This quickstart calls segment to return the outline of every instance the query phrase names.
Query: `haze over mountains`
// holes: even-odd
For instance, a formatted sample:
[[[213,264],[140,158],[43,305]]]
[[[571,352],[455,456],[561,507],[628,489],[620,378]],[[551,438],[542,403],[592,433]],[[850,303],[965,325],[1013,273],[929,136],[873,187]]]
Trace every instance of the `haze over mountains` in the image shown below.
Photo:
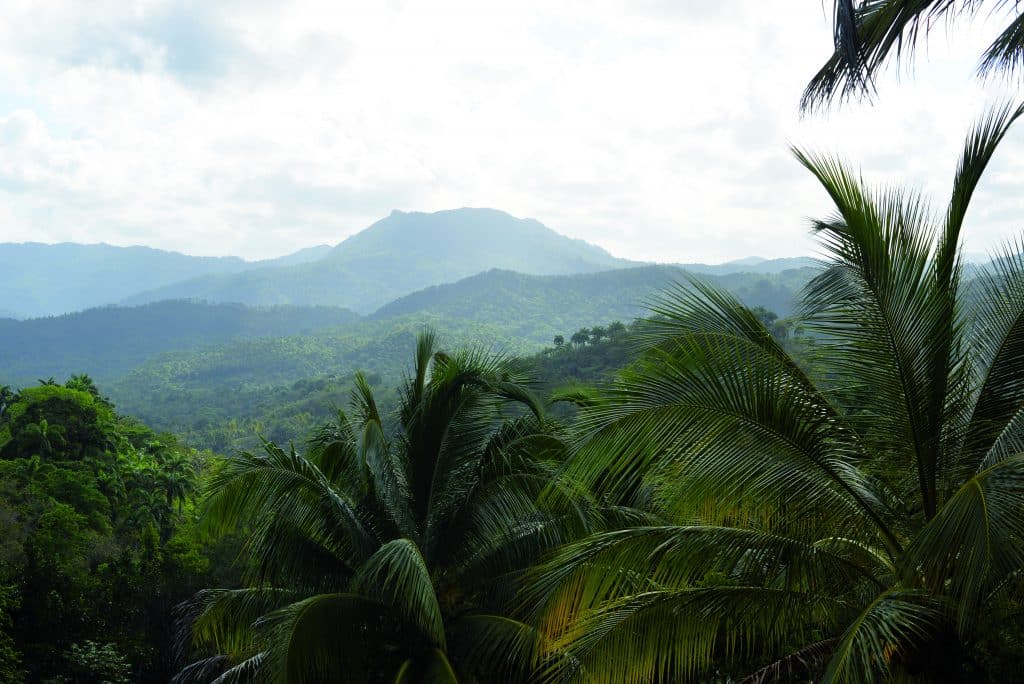
[[[255,262],[247,262],[237,257],[198,257],[141,246],[121,247],[104,244],[84,244],[0,243],[0,293],[2,300],[0,316],[24,318],[62,314],[119,302],[126,294],[156,288],[198,276],[216,273],[227,274],[260,267],[288,266],[322,257],[330,248],[326,246],[308,248],[279,258]]]
[[[603,271],[641,264],[615,257],[597,246],[561,235],[532,219],[519,219],[494,209],[463,209],[426,213],[395,212],[335,246],[320,245],[266,261],[247,262],[235,257],[196,257],[144,247],[63,244],[0,244],[0,294],[4,295],[1,316],[23,318],[57,315],[110,304],[135,305],[171,299],[191,299],[259,305],[339,305],[367,315],[395,299],[430,286],[448,283],[495,268],[531,275],[562,275]],[[799,258],[714,265],[690,264],[682,266],[691,272],[720,274],[743,271],[763,273],[810,265],[810,260]]]

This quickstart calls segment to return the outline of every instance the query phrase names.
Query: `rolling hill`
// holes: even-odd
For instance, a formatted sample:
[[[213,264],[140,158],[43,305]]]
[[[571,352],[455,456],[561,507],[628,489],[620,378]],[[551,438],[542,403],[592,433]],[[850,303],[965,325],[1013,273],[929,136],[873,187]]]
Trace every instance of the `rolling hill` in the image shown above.
[[[30,385],[38,378],[54,377],[62,379],[73,373],[86,372],[102,380],[116,378],[161,352],[184,349],[199,350],[218,344],[254,338],[309,334],[328,327],[335,327],[358,320],[359,316],[348,310],[330,307],[282,307],[252,308],[236,304],[210,304],[186,301],[168,301],[137,307],[103,307],[61,316],[26,320],[0,320],[0,385]]]
[[[371,317],[378,320],[413,314],[431,314],[443,319],[453,319],[490,324],[503,324],[509,337],[540,343],[549,342],[554,334],[569,332],[595,322],[619,319],[628,321],[642,314],[651,297],[659,290],[687,278],[687,271],[675,266],[642,266],[598,273],[563,276],[531,276],[503,270],[492,270],[449,284],[431,287],[395,300],[376,311]],[[810,279],[813,269],[805,267],[774,273],[733,273],[725,275],[700,275],[702,279],[729,290],[750,306],[763,306],[785,317],[792,312],[794,294]]]

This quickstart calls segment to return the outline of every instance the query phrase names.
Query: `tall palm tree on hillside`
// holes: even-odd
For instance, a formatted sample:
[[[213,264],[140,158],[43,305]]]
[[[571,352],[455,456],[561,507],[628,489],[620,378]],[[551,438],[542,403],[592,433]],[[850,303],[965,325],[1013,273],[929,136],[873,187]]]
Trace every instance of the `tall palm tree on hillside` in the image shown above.
[[[216,529],[248,528],[249,589],[203,591],[192,603],[185,621],[191,648],[214,655],[193,663],[178,676],[179,681],[217,681],[360,682],[429,682],[516,681],[529,679],[535,666],[536,631],[506,614],[518,571],[558,543],[583,531],[587,516],[577,506],[540,507],[534,502],[560,466],[563,447],[533,396],[508,362],[477,351],[448,355],[435,351],[434,336],[426,333],[418,338],[414,370],[402,389],[397,430],[389,432],[368,383],[358,375],[350,414],[321,429],[305,455],[267,443],[262,454],[243,453],[229,460],[214,478],[206,521]],[[517,415],[508,414],[514,405],[526,408]]]
[[[804,291],[805,324],[816,340],[817,363],[805,364],[792,357],[754,314],[725,292],[699,282],[663,294],[646,329],[647,352],[582,413],[589,438],[570,462],[569,476],[589,481],[608,495],[654,507],[665,522],[600,533],[566,546],[538,570],[528,595],[545,634],[569,654],[554,679],[586,681],[644,682],[693,680],[724,664],[756,671],[753,678],[863,683],[914,674],[934,680],[971,667],[971,648],[989,623],[1005,628],[1024,595],[1024,257],[1017,243],[972,283],[965,282],[958,247],[968,205],[992,153],[1022,110],[1005,107],[988,115],[968,137],[948,205],[937,220],[919,196],[898,188],[872,189],[836,160],[799,152],[797,157],[830,194],[838,213],[814,226],[829,261]]]
[[[806,111],[836,99],[873,93],[875,77],[889,61],[907,59],[936,24],[974,17],[984,11],[1002,13],[1008,21],[1000,33],[984,51],[978,69],[980,76],[999,71],[1013,72],[1024,66],[1024,15],[1017,0],[834,0],[834,53],[807,86],[801,104]]]

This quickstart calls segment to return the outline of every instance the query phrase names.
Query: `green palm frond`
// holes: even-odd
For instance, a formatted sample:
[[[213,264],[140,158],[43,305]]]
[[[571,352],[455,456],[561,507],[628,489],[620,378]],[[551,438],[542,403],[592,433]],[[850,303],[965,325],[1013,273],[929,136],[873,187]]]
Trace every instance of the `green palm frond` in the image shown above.
[[[424,638],[436,646],[444,648],[446,639],[443,619],[429,571],[419,550],[412,541],[405,539],[396,539],[383,544],[366,562],[351,582],[351,591],[358,595],[370,598],[388,607],[419,628]]]
[[[979,378],[975,381],[977,388],[975,404],[965,434],[962,458],[957,472],[961,480],[970,476],[978,467],[985,468],[1013,454],[1024,452],[1024,427],[1021,416],[1024,398],[1024,319],[1024,245],[1020,242],[1007,245],[975,283],[978,292],[974,328],[974,348],[978,358]]]
[[[247,588],[232,590],[203,590],[179,608],[180,621],[187,629],[187,643],[179,643],[179,652],[184,655],[195,649],[204,652],[220,654],[237,663],[255,654],[260,648],[251,626],[262,616],[294,600],[295,592],[271,588]]]
[[[582,419],[594,435],[567,470],[570,476],[585,481],[600,478],[596,486],[622,492],[638,488],[652,479],[664,479],[658,495],[668,506],[699,513],[713,504],[722,516],[754,515],[768,523],[785,508],[792,520],[812,512],[816,530],[875,530],[894,550],[898,543],[884,523],[882,506],[869,481],[853,467],[861,453],[851,434],[840,430],[835,412],[775,358],[752,348],[746,341],[712,334],[683,337],[671,351],[655,350],[606,391],[606,403],[586,412]]]
[[[873,564],[863,564],[845,548],[835,544],[814,544],[753,530],[728,527],[664,525],[622,529],[595,534],[566,546],[534,570],[529,586],[522,594],[524,602],[547,615],[546,620],[562,629],[574,619],[574,611],[594,610],[621,596],[663,589],[682,589],[698,587],[712,578],[739,585],[760,585],[808,592],[825,596],[860,585],[864,591],[878,591],[886,587],[873,570],[887,571],[882,558]],[[569,612],[554,610],[553,606],[562,603],[570,595]]]
[[[1014,105],[1008,102],[1001,106],[992,108],[975,126],[965,142],[954,180],[953,190],[946,215],[943,239],[936,254],[936,262],[944,266],[946,275],[956,256],[963,222],[975,191],[992,157],[1012,125],[1024,112],[1024,104]]]
[[[601,680],[627,683],[691,679],[714,663],[728,663],[781,649],[789,642],[807,640],[809,618],[823,625],[834,627],[834,615],[841,607],[834,598],[783,589],[737,585],[651,591],[635,594],[597,609],[575,623],[573,631],[561,637],[568,641],[566,663],[577,664],[578,672],[558,673],[562,678],[577,681]]]
[[[1012,72],[1018,72],[1024,64],[1024,15],[1020,15],[1012,20],[996,38],[985,51],[978,68],[979,75],[987,75],[999,70],[1006,70]]]
[[[544,647],[543,637],[535,627],[502,615],[486,614],[473,614],[458,618],[451,622],[449,651],[460,672],[469,672],[475,681],[530,682],[537,681],[541,664],[541,656],[551,649]]]
[[[265,615],[254,625],[268,646],[258,674],[270,681],[283,681],[297,684],[330,681],[343,671],[349,681],[373,681],[373,672],[399,668],[396,658],[398,647],[415,636],[402,632],[400,620],[390,613],[387,607],[365,596],[349,593],[316,594]]]
[[[920,534],[906,555],[904,571],[912,579],[915,574],[920,573],[922,583],[935,593],[949,593],[956,601],[960,629],[966,631],[977,617],[983,598],[994,588],[1024,567],[1024,461],[1023,454],[1000,461],[967,481]]]
[[[873,96],[877,76],[890,61],[900,62],[911,61],[918,46],[936,25],[943,21],[971,17],[987,4],[995,11],[1017,6],[1012,1],[998,0],[988,3],[977,0],[958,2],[954,0],[834,0],[834,52],[806,87],[801,100],[801,109],[811,111],[836,100]],[[978,69],[980,76],[1002,70],[1015,72],[1024,60],[1024,19],[1015,15],[983,54]]]
[[[842,376],[856,379],[864,389],[855,394],[862,418],[858,430],[875,453],[912,454],[920,499],[927,518],[933,516],[938,506],[938,468],[947,455],[942,453],[943,420],[946,416],[951,372],[960,362],[949,355],[951,340],[957,333],[956,309],[951,304],[956,285],[932,277],[930,256],[938,234],[921,198],[894,189],[873,193],[836,160],[797,152],[798,159],[816,176],[838,207],[839,220],[817,223],[817,234],[834,263],[809,283],[804,292],[804,308],[808,327],[823,337],[822,352]]]
[[[933,597],[923,592],[894,589],[880,594],[850,625],[840,639],[825,672],[822,682],[833,683],[868,684],[883,680],[894,670],[893,666],[909,656],[940,628],[943,621],[942,608]]]
[[[267,442],[263,454],[242,452],[230,457],[211,481],[204,519],[205,526],[215,533],[232,531],[245,524],[268,524],[275,519],[284,518],[309,540],[330,540],[331,549],[342,549],[353,554],[355,558],[367,557],[377,546],[377,541],[364,525],[357,510],[357,503],[342,492],[335,489],[315,465],[293,449],[287,451]]]

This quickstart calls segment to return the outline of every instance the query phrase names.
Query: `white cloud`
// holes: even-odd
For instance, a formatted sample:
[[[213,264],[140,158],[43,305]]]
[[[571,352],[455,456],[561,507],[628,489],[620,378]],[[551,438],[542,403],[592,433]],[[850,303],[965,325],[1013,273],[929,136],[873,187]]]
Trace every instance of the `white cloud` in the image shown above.
[[[799,119],[796,106],[803,86],[830,50],[830,27],[819,2],[629,2],[625,0],[497,3],[450,0],[353,3],[304,0],[284,7],[270,2],[185,3],[27,2],[0,8],[0,240],[72,240],[154,245],[194,253],[267,257],[321,242],[335,243],[393,209],[435,210],[457,206],[490,206],[538,219],[562,232],[596,242],[623,256],[663,261],[720,260],[754,253],[771,257],[810,252],[805,217],[829,211],[823,195],[787,152],[789,144],[836,151],[862,166],[869,178],[916,183],[942,201],[966,127],[1001,90],[972,80],[974,61],[994,24],[978,24],[947,46],[940,30],[911,78],[883,80],[878,104],[847,106],[827,116]],[[1024,132],[1009,137],[980,196],[967,238],[975,250],[1014,233],[1024,166]]]

